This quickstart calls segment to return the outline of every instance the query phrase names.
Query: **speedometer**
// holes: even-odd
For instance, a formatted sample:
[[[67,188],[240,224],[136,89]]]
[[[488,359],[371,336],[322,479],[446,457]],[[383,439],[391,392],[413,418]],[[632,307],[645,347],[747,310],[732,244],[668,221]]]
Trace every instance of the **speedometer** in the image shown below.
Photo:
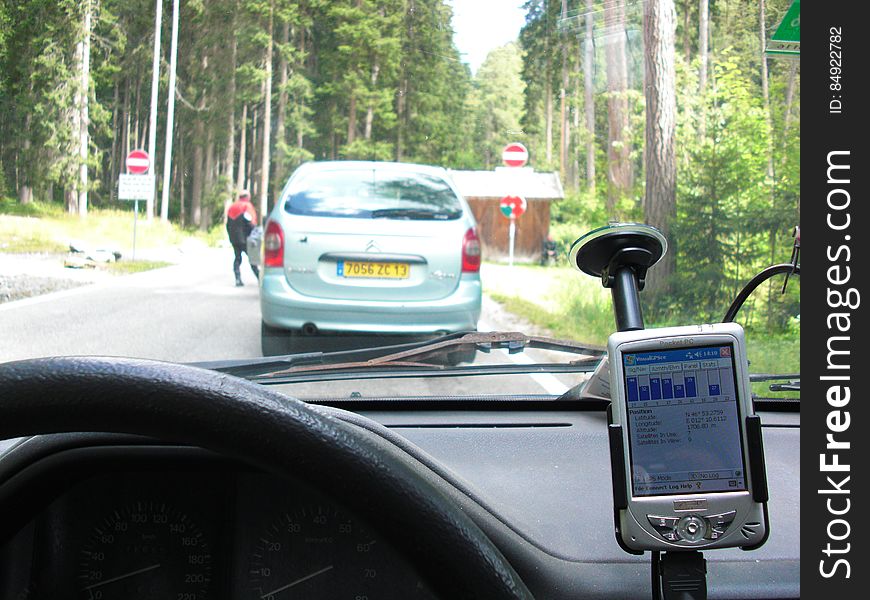
[[[211,580],[211,555],[209,545],[198,526],[184,513],[162,502],[156,501],[141,501],[109,513],[103,521],[93,527],[90,537],[80,552],[79,575],[80,597],[93,600],[169,598],[180,600],[206,600]]]
[[[329,502],[302,504],[280,515],[262,534],[255,545],[249,562],[250,598],[262,600],[278,600],[301,597],[347,599],[405,598],[430,597],[423,587],[398,560],[396,553],[360,522]]]

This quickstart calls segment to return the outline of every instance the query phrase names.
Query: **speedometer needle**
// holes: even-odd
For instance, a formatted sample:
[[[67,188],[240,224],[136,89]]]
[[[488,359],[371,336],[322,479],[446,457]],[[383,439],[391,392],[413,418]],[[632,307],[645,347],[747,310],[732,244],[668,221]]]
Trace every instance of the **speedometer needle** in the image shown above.
[[[160,567],[162,564],[156,564],[133,571],[96,583],[83,588],[83,590],[89,590],[111,583],[115,582],[137,575],[154,570]]]
[[[286,590],[296,585],[329,571],[329,570],[333,569],[333,564],[302,577],[276,589],[261,596],[261,600],[278,593]]]

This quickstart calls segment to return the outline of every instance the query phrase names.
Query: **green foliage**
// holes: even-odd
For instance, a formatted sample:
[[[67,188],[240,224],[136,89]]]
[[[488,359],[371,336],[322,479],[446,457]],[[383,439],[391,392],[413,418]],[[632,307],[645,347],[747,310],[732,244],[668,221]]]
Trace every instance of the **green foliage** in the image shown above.
[[[476,155],[482,159],[484,169],[490,169],[501,164],[501,152],[506,143],[523,138],[517,135],[521,129],[520,120],[523,110],[522,101],[525,85],[520,76],[522,64],[520,49],[516,43],[509,43],[490,52],[480,67],[473,81],[473,90],[469,99],[474,130],[474,150]]]
[[[706,111],[707,137],[701,140],[683,130],[685,165],[680,171],[677,194],[677,219],[672,228],[672,247],[677,257],[672,293],[653,307],[653,316],[674,315],[685,320],[718,321],[736,293],[753,274],[771,263],[785,261],[791,252],[787,234],[798,220],[796,203],[782,201],[767,173],[768,150],[770,139],[761,98],[754,93],[753,84],[731,52],[723,52],[712,66],[712,88],[707,95],[705,104],[694,107]],[[776,299],[771,295],[763,305],[752,304],[765,315],[760,319],[775,330],[785,328],[789,315],[798,311],[796,298]]]

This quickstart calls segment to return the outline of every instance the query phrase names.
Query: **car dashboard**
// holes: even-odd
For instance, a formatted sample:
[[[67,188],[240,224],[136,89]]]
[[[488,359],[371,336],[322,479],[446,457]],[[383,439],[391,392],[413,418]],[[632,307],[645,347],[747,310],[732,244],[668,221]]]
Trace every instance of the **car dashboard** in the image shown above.
[[[183,600],[262,598],[433,598],[432,587],[390,542],[343,506],[342,498],[330,498],[298,481],[280,478],[207,451],[130,436],[85,433],[33,437],[15,442],[0,454],[0,507],[5,515],[0,547],[0,598],[172,598]],[[537,598],[650,598],[650,555],[633,556],[620,549],[614,535],[606,419],[604,411],[584,409],[581,402],[578,409],[470,410],[358,410],[320,409],[372,432],[411,455],[498,547]],[[762,412],[770,500],[770,536],[764,547],[750,552],[734,549],[706,552],[709,598],[799,598],[799,413]]]

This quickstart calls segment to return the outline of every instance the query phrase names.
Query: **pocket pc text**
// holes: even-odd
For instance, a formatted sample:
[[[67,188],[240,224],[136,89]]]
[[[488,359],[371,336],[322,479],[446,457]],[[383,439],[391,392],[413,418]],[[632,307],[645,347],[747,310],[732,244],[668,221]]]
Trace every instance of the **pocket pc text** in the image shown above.
[[[612,396],[611,433],[612,466],[622,475],[613,479],[618,538],[630,550],[699,550],[726,547],[756,548],[766,540],[768,529],[766,506],[767,497],[760,424],[753,412],[743,329],[735,323],[626,331],[611,334],[608,344]]]

